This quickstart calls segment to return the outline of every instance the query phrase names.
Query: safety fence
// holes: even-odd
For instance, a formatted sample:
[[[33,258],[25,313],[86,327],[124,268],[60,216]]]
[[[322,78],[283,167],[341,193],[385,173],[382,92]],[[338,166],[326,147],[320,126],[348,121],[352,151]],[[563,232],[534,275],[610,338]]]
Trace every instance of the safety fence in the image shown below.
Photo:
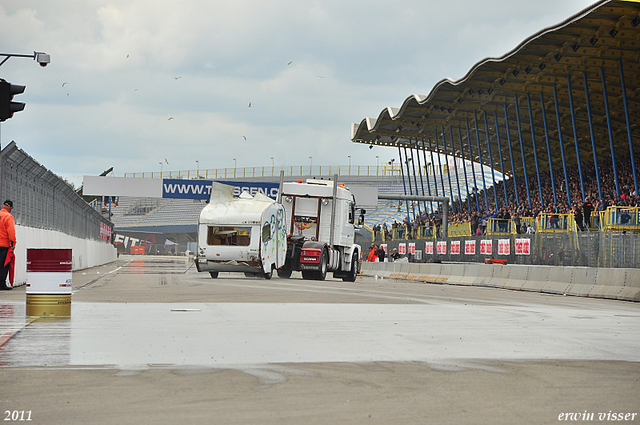
[[[631,233],[599,232],[554,232],[546,233],[542,232],[534,234],[511,234],[500,236],[473,236],[425,239],[378,241],[390,254],[395,247],[402,257],[411,262],[428,263],[448,262],[481,263],[502,263],[513,264],[626,268],[640,268],[640,235]]]
[[[101,240],[110,241],[113,224],[91,207],[63,180],[35,160],[11,142],[0,153],[0,200],[11,199],[15,205],[12,212],[17,225],[34,228],[58,231],[67,235],[90,240]]]

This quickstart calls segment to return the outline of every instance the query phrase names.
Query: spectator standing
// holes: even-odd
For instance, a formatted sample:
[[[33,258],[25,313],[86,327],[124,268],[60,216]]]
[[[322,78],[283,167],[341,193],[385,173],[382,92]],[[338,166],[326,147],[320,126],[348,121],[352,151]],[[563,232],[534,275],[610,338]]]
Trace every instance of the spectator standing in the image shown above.
[[[400,257],[400,255],[398,253],[397,248],[393,248],[393,250],[391,256],[392,261],[397,261]]]
[[[377,256],[379,260],[379,262],[384,262],[384,261],[386,254],[382,246],[379,246],[377,250]]]
[[[14,217],[10,214],[13,207],[13,202],[10,200],[5,200],[0,211],[0,290],[12,290],[12,284],[7,284],[6,280],[11,266],[11,261],[7,261],[7,257],[12,258],[14,249],[16,244],[15,226]]]

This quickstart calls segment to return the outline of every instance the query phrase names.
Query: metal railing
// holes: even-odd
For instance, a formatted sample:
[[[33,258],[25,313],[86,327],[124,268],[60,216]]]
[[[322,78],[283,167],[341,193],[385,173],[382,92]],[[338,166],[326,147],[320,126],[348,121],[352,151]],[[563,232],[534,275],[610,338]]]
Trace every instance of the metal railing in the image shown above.
[[[113,227],[112,223],[103,217],[88,204],[63,180],[40,164],[11,142],[0,152],[0,199],[11,199],[14,203],[13,215],[17,225],[57,231],[79,238],[95,240],[106,239]]]
[[[343,176],[399,176],[403,173],[407,175],[407,170],[401,170],[400,164],[385,164],[372,166],[368,165],[350,165],[332,166],[328,165],[270,166],[251,167],[185,170],[171,171],[143,172],[124,173],[124,177],[137,178],[197,179],[214,180],[220,179],[239,178],[278,177],[283,170],[286,176],[326,176],[330,177],[336,174]],[[448,170],[446,163],[440,167],[430,167],[428,171],[432,178],[438,176],[453,173],[454,169]],[[408,175],[413,175],[411,168]]]

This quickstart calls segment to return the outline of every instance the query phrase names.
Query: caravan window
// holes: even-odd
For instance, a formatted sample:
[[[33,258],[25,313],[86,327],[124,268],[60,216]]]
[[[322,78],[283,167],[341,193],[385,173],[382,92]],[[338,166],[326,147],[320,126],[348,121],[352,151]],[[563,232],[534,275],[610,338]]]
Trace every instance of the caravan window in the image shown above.
[[[263,225],[262,232],[262,242],[265,243],[271,240],[271,226],[269,222],[267,222]]]
[[[208,226],[207,243],[208,245],[227,246],[250,246],[251,227],[221,226]]]

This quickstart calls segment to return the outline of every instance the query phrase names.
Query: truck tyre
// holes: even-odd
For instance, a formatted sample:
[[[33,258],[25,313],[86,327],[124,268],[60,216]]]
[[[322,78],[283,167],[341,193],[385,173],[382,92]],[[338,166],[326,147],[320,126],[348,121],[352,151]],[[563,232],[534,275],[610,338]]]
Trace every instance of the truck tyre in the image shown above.
[[[313,271],[303,270],[302,272],[302,276],[304,280],[309,280],[314,278],[315,276],[315,272]]]
[[[323,250],[322,255],[320,261],[320,270],[316,272],[315,273],[315,279],[318,280],[323,281],[326,279],[327,269],[327,258],[325,250],[324,252]]]
[[[287,279],[291,277],[292,271],[290,270],[286,270],[278,269],[277,272],[279,278]]]
[[[272,278],[273,272],[273,268],[271,268],[269,272],[264,274],[264,278],[268,280]]]
[[[354,252],[351,263],[351,268],[347,276],[343,277],[343,281],[354,282],[355,282],[360,270],[360,264],[357,252]]]
[[[210,276],[215,279],[216,278],[218,278],[218,272],[214,272],[213,271],[209,272]]]

